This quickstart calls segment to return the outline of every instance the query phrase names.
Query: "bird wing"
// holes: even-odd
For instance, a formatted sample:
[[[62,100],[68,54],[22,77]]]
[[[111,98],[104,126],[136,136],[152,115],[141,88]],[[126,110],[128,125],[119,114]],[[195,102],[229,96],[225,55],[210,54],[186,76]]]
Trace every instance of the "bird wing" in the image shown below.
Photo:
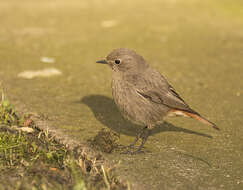
[[[133,85],[138,94],[139,94],[145,98],[149,101],[159,104],[163,104],[167,106],[172,109],[186,111],[191,113],[198,114],[198,113],[191,109],[188,104],[184,101],[174,89],[161,74],[157,71],[151,68],[148,68],[145,72],[129,76],[127,81]]]
[[[179,95],[174,89],[160,73],[154,69],[148,68],[148,70],[142,73],[133,74],[127,77],[126,78],[128,83],[130,83],[133,88],[135,88],[136,92],[149,101],[150,101],[157,104],[162,104],[170,108],[171,108],[171,112],[178,112],[184,115],[184,116],[188,116],[198,120],[201,122],[211,126],[212,127],[217,130],[219,130],[219,129],[215,124],[203,117],[198,113],[189,107],[189,106]]]

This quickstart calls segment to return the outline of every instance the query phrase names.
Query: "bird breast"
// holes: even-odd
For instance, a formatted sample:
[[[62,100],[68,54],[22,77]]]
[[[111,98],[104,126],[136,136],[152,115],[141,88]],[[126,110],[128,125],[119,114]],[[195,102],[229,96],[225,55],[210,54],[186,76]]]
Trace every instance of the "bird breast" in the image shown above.
[[[116,75],[112,77],[112,94],[115,102],[121,112],[125,118],[139,125],[151,125],[156,124],[156,123],[161,121],[163,117],[168,110],[166,110],[165,106],[154,103],[145,98],[138,93],[136,87],[122,78],[122,76]]]

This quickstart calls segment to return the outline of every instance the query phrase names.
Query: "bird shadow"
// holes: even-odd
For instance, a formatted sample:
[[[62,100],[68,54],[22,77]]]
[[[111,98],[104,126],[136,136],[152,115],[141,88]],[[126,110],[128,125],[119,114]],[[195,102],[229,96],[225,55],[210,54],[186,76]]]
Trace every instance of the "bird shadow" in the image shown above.
[[[123,117],[116,106],[114,102],[111,98],[105,96],[99,95],[90,95],[82,98],[78,101],[75,102],[77,103],[81,103],[86,105],[91,109],[94,114],[95,118],[99,121],[104,125],[116,132],[120,134],[124,134],[130,136],[136,136],[138,132],[141,128],[141,126],[134,124],[131,122],[123,118]],[[186,129],[174,126],[173,124],[167,122],[163,122],[165,123],[159,125],[152,130],[152,135],[163,132],[181,132],[205,137],[209,138],[213,138],[210,135]]]

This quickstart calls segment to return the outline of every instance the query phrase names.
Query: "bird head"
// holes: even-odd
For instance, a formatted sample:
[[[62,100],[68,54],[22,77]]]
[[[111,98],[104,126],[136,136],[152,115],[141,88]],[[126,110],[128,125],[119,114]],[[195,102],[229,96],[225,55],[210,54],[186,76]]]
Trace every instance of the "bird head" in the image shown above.
[[[143,68],[148,66],[142,56],[138,55],[135,51],[127,48],[120,48],[114,50],[103,60],[97,61],[97,63],[107,64],[112,68],[113,72],[131,72],[138,71]]]

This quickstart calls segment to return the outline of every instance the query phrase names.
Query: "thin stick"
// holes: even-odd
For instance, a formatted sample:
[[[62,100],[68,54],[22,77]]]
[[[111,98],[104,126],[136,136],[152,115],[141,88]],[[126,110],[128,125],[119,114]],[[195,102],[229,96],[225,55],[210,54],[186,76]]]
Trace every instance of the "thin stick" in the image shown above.
[[[106,173],[104,169],[103,165],[101,166],[104,177],[104,180],[108,190],[110,190],[110,185],[107,178]]]

